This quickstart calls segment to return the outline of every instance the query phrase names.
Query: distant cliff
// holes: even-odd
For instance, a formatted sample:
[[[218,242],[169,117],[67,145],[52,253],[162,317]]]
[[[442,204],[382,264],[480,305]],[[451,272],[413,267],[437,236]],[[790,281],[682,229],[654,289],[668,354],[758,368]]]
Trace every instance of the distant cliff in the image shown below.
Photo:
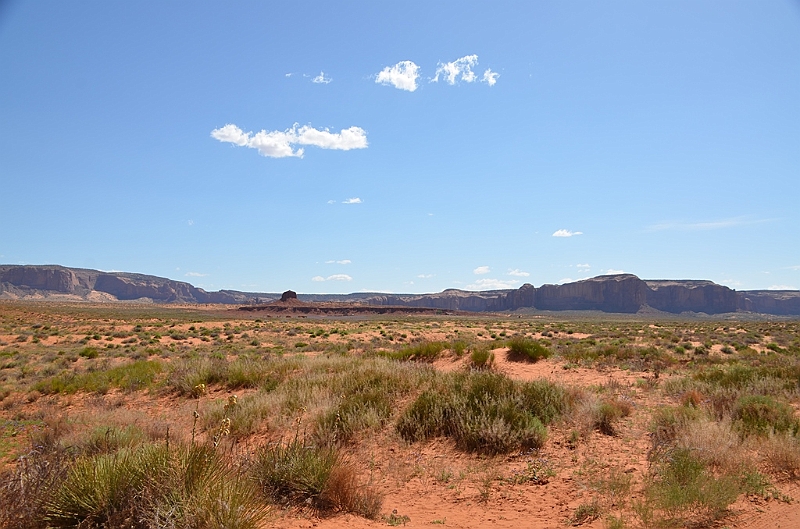
[[[713,314],[729,313],[739,311],[791,316],[800,314],[800,291],[736,291],[709,281],[687,280],[642,280],[631,273],[603,276],[561,285],[542,285],[539,289],[528,283],[517,289],[497,290],[477,292],[449,289],[439,293],[415,295],[401,294],[360,293],[341,295],[301,294],[297,297],[304,302],[335,301],[380,306],[402,306],[478,312],[497,311],[511,311],[523,308],[553,311],[570,310],[593,310],[614,313],[633,313],[650,309],[677,314],[687,312]],[[86,300],[95,301],[148,301],[158,303],[197,303],[248,304],[269,302],[281,297],[276,293],[251,293],[228,290],[209,292],[185,282],[147,275],[72,268],[55,265],[30,266],[0,265],[0,299]]]

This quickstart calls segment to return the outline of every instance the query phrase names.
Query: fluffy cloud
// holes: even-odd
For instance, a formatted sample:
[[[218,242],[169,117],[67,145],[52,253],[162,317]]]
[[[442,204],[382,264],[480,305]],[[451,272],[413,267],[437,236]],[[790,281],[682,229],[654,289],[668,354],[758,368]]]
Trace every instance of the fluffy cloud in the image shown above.
[[[491,69],[487,69],[484,73],[481,82],[486,82],[490,87],[495,85],[500,74],[494,72],[493,73]]]
[[[773,285],[769,287],[768,286],[768,290],[798,290],[796,286],[786,285]]]
[[[361,204],[363,200],[357,197],[353,197],[345,200],[341,203],[346,204]]]
[[[440,75],[443,77],[444,81],[453,86],[460,76],[460,80],[469,83],[475,82],[477,76],[472,69],[478,62],[478,55],[468,55],[452,62],[444,63],[438,63],[437,69],[434,78],[430,81],[438,83]]]
[[[345,260],[329,260],[324,262],[327,264],[339,264],[344,265],[351,264],[351,260],[347,259],[343,259]]]
[[[508,275],[519,277],[527,277],[531,274],[530,273],[522,271],[518,269],[509,269]]]
[[[315,282],[334,281],[351,281],[352,277],[346,274],[335,274],[326,277],[318,276],[312,277],[311,280]]]
[[[320,74],[312,79],[312,82],[316,84],[328,84],[332,82],[332,78],[324,76],[326,75],[321,70]]]
[[[607,275],[615,275],[622,274],[626,273],[623,271],[625,270],[609,269],[605,271],[606,276]]]
[[[485,278],[476,280],[474,283],[467,285],[467,289],[472,290],[493,290],[510,289],[515,288],[519,281],[513,280],[504,280]]]
[[[473,271],[474,274],[479,275],[486,274],[490,272],[490,267],[488,266],[480,266],[476,268]]]
[[[304,148],[294,149],[294,145],[314,146],[326,149],[343,150],[360,149],[368,147],[366,131],[358,127],[352,127],[342,130],[338,133],[332,133],[327,129],[319,130],[307,125],[300,127],[296,124],[290,129],[283,131],[268,131],[263,130],[255,134],[251,132],[246,133],[235,124],[228,124],[211,132],[211,136],[219,141],[256,149],[261,155],[274,158],[293,157],[303,158]]]
[[[190,277],[204,277],[208,276],[208,274],[196,272],[188,272],[184,275]]]
[[[566,229],[560,229],[558,230],[551,235],[554,237],[570,237],[580,235],[584,234],[583,233],[579,231],[574,232]]]
[[[424,279],[431,278],[435,275],[432,274],[420,274],[416,277]]]
[[[590,266],[587,262],[587,264],[576,264],[577,268],[582,268],[586,269],[590,268]]]
[[[381,72],[377,74],[375,82],[379,84],[394,86],[396,88],[412,92],[417,89],[417,80],[419,76],[419,69],[418,65],[411,61],[401,61],[393,66],[384,68]]]

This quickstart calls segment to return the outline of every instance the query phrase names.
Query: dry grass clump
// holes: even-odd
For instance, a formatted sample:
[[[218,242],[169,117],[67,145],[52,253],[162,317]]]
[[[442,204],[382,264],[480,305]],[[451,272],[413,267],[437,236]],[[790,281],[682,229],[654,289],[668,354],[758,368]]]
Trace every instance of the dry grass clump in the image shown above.
[[[254,529],[260,526],[268,513],[268,506],[261,500],[251,481],[226,459],[211,448],[199,446],[182,446],[149,443],[112,452],[75,457],[61,451],[32,453],[11,473],[2,477],[6,485],[0,492],[0,520],[3,527],[23,527],[33,529],[59,527],[128,527],[137,529],[193,527],[211,527],[239,529]]]
[[[415,345],[403,348],[397,351],[383,353],[383,356],[394,360],[432,362],[439,356],[441,352],[451,347],[448,342],[436,341],[426,341]]]
[[[766,463],[773,474],[781,476],[790,480],[796,480],[800,479],[800,439],[787,432],[777,434],[772,434],[761,447],[761,452]]]
[[[730,504],[734,502],[740,493],[740,486],[736,477],[728,475],[715,476],[701,459],[691,449],[679,448],[672,451],[670,456],[656,466],[645,484],[644,498],[633,506],[644,527],[679,526],[691,523],[702,526],[710,524],[724,516]]]
[[[310,445],[296,437],[286,444],[277,444],[261,448],[257,453],[253,471],[256,482],[264,494],[272,500],[282,504],[307,505],[322,511],[334,510],[353,513],[373,519],[378,516],[382,503],[382,497],[370,487],[359,485],[355,473],[335,448]]]
[[[734,474],[752,468],[752,463],[740,437],[735,430],[729,420],[715,421],[703,417],[696,420],[683,423],[676,434],[675,445],[679,448],[689,450],[700,460],[712,470],[724,473]]]
[[[602,398],[585,392],[581,392],[573,398],[577,400],[573,407],[572,416],[573,421],[584,435],[588,435],[591,431],[596,430],[603,434],[612,436],[618,434],[618,425],[619,420],[630,415],[633,409],[632,403],[628,399],[617,397],[610,397]]]
[[[452,373],[442,376],[434,386],[420,394],[401,416],[396,425],[397,432],[408,441],[419,441],[438,436],[452,437],[459,448],[469,451],[488,453],[502,453],[517,449],[538,448],[544,444],[548,432],[544,425],[563,413],[566,407],[565,391],[560,387],[547,381],[524,383],[515,382],[500,374],[481,372],[466,373]]]

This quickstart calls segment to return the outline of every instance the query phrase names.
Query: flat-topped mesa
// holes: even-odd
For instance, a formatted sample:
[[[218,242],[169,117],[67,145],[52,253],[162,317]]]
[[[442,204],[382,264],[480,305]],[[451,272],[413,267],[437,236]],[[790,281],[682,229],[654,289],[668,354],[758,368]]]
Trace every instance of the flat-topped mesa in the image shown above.
[[[652,281],[648,280],[643,282],[648,286],[647,299],[647,304],[653,308],[670,313],[691,312],[700,312],[711,314],[734,312],[740,307],[740,294],[729,288],[709,281],[691,280],[664,280]]]
[[[60,293],[74,293],[81,285],[75,273],[70,269],[58,266],[42,266],[38,267],[22,266],[7,267],[8,268],[0,273],[0,282],[6,283],[25,288],[53,291]]]
[[[607,275],[560,285],[544,285],[536,290],[534,307],[541,310],[597,310],[606,312],[629,313],[634,313],[640,310],[647,302],[647,287],[643,281],[633,274],[617,274]]]
[[[593,310],[617,313],[633,313],[654,310],[675,314],[686,313],[720,314],[741,311],[800,317],[800,291],[736,291],[709,281],[687,280],[643,280],[632,274],[606,275],[559,285],[545,284],[538,288],[526,283],[519,288],[487,291],[469,291],[453,289],[427,294],[399,294],[362,293],[330,295],[297,294],[290,290],[282,294],[241,292],[229,290],[209,292],[185,282],[149,275],[63,267],[58,265],[0,265],[0,299],[119,301],[135,300],[162,303],[278,304],[284,307],[307,305],[313,302],[334,302],[342,304],[479,312],[513,311],[518,309],[561,310]]]

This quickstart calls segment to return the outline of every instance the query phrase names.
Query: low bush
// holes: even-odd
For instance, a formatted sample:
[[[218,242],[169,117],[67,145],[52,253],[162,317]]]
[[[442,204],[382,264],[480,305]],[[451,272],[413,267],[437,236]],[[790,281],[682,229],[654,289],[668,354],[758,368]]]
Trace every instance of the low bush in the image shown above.
[[[309,505],[322,511],[335,510],[354,513],[370,518],[375,518],[380,511],[382,500],[379,494],[367,487],[358,486],[355,474],[342,458],[334,447],[318,447],[310,445],[296,437],[287,444],[276,444],[262,448],[257,453],[253,471],[256,482],[264,494],[273,501],[288,505]]]
[[[418,441],[438,436],[452,437],[459,448],[468,451],[490,453],[504,453],[515,449],[540,448],[546,440],[547,431],[544,425],[560,414],[565,407],[565,400],[563,390],[546,381],[523,384],[515,382],[499,374],[475,372],[467,374],[459,373],[446,375],[436,386],[423,392],[405,411],[397,422],[396,429],[401,436],[408,441]]]
[[[483,369],[490,369],[494,361],[494,353],[488,347],[475,347],[470,354],[469,363],[472,368],[480,370]]]
[[[163,365],[158,361],[140,360],[110,369],[79,373],[70,372],[39,381],[33,388],[44,394],[66,393],[70,394],[80,391],[106,393],[112,388],[117,388],[127,391],[133,391],[150,387],[154,382],[158,374],[162,373]]]
[[[763,447],[762,452],[767,464],[772,472],[792,480],[800,479],[800,439],[788,433],[771,435]]]
[[[441,352],[450,347],[449,342],[429,341],[401,349],[397,351],[384,353],[383,356],[396,360],[413,360],[427,362],[431,362],[437,358]]]
[[[551,351],[546,347],[537,341],[522,337],[515,337],[507,340],[506,345],[509,349],[508,359],[519,361],[526,361],[535,362],[541,359],[551,357]]]
[[[234,529],[255,529],[263,523],[268,511],[252,483],[220,457],[213,449],[196,446],[189,447],[160,444],[144,444],[131,448],[125,448],[113,453],[102,453],[78,457],[70,456],[65,452],[33,453],[14,471],[14,479],[0,490],[0,526],[20,528],[67,527],[132,527],[145,529],[171,527],[224,527]]]
[[[800,424],[794,416],[794,411],[789,405],[768,396],[756,395],[745,395],[738,399],[734,407],[732,416],[735,423],[744,435],[759,435],[763,436],[775,432],[779,433],[788,431],[795,434],[800,430]]]
[[[724,516],[729,506],[738,496],[740,492],[738,478],[727,475],[716,477],[692,451],[687,449],[675,449],[669,457],[656,467],[655,471],[645,486],[643,501],[635,505],[635,509],[645,527],[664,525],[682,525],[689,522],[700,525],[707,525]]]

